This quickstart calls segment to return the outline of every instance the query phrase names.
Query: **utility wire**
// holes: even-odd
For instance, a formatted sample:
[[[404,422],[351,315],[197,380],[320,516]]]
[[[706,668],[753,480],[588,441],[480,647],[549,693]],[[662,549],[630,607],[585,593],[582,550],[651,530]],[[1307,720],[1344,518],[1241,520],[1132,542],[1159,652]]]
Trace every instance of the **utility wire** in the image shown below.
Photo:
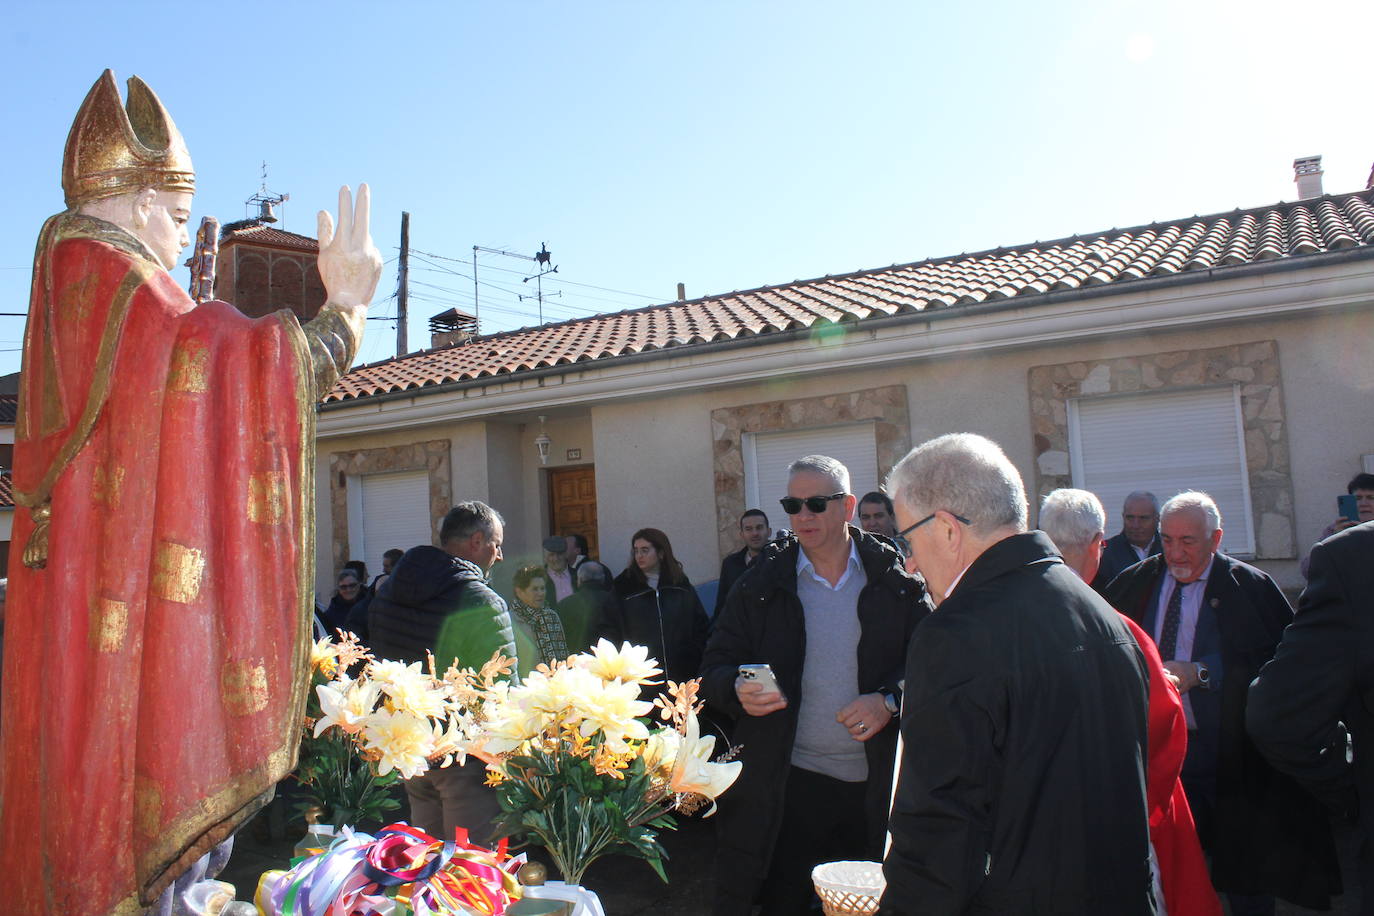
[[[548,277],[549,282],[554,282],[636,297],[646,299],[655,302],[662,302],[661,297],[610,288],[553,277]],[[421,254],[441,260],[466,264],[470,263],[470,259],[459,259],[418,250],[411,248],[411,254]],[[523,271],[491,265],[487,265],[485,269],[525,275]]]

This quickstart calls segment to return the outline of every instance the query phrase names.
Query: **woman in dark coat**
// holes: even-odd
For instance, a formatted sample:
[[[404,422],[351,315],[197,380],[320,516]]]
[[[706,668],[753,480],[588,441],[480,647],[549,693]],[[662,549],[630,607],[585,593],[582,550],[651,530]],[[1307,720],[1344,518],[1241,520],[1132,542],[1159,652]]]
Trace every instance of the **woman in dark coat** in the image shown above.
[[[709,624],[703,605],[673,553],[668,537],[659,529],[645,528],[633,534],[630,564],[616,579],[614,585],[618,601],[607,606],[597,633],[618,646],[624,642],[648,647],[650,656],[659,660],[667,678],[679,683],[698,675]]]
[[[368,604],[368,597],[362,579],[353,568],[344,568],[338,576],[335,594],[327,608],[317,613],[327,633],[333,638],[336,630],[345,630],[355,632],[361,639],[366,639],[366,611]]]

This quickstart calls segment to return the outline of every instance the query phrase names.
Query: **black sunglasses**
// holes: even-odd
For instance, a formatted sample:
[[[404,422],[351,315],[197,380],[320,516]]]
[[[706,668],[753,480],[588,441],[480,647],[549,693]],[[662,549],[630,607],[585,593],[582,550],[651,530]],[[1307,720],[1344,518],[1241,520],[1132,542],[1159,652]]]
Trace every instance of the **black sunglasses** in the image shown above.
[[[936,513],[933,512],[915,523],[899,532],[896,536],[896,539],[905,540],[906,536],[918,528],[929,522],[936,517]],[[954,513],[948,513],[958,521],[966,525],[971,525],[970,520]]]
[[[841,492],[826,496],[812,496],[804,499],[790,496],[781,498],[779,501],[784,512],[789,516],[799,514],[802,510],[803,504],[810,513],[818,514],[825,512],[829,502],[843,498],[848,494]]]

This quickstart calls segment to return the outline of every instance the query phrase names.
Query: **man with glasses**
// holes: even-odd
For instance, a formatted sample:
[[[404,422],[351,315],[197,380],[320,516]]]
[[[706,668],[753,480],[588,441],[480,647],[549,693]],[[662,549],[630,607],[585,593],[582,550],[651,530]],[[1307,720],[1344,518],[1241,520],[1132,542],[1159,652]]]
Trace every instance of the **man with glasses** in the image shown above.
[[[880,853],[895,753],[902,667],[907,641],[928,610],[921,580],[905,572],[892,543],[848,525],[856,504],[845,465],[825,456],[807,456],[790,465],[787,493],[780,501],[794,532],[772,542],[730,592],[718,617],[703,660],[702,694],[710,703],[737,716],[733,737],[745,766],[739,782],[721,801],[715,914],[747,916],[756,897],[763,905],[762,916],[792,916],[805,911],[812,896],[810,870],[817,863],[840,859],[876,859]],[[740,665],[769,665],[777,685],[741,678]]]
[[[953,434],[929,441],[906,456],[894,469],[885,488],[894,500],[900,534],[910,540],[909,572],[922,574],[938,608],[915,633],[908,653],[901,727],[903,750],[890,821],[891,843],[883,866],[887,882],[879,912],[885,916],[934,913],[1110,913],[1116,916],[1153,916],[1144,771],[1147,736],[1147,673],[1141,652],[1122,619],[1065,564],[1044,532],[1027,532],[1027,501],[1020,476],[997,444],[974,434]]]

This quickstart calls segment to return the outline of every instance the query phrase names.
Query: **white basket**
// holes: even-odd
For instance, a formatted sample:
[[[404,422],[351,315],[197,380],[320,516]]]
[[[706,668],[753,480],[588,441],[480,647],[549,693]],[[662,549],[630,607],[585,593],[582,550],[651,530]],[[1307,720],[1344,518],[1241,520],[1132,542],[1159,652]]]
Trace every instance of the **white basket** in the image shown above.
[[[841,861],[817,865],[812,872],[812,879],[826,916],[865,916],[876,913],[886,882],[879,862]]]

